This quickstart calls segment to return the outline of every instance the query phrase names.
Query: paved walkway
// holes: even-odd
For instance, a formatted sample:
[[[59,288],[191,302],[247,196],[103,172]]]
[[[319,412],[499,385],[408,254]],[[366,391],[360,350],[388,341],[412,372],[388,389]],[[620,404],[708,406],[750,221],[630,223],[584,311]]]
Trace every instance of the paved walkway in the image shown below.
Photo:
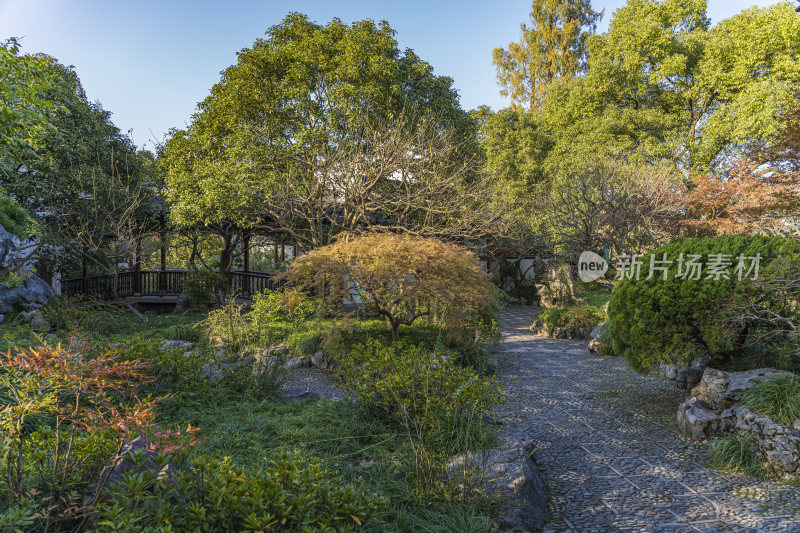
[[[510,307],[504,311],[504,346],[497,358],[497,373],[505,381],[509,400],[501,414],[502,423],[522,429],[537,445],[535,456],[551,494],[551,519],[544,531],[607,532],[620,531],[717,532],[746,532],[800,531],[800,487],[730,475],[708,466],[707,445],[690,442],[679,434],[675,421],[676,408],[685,395],[657,378],[633,372],[623,360],[589,353],[584,342],[540,338],[528,331],[534,311],[532,307]]]

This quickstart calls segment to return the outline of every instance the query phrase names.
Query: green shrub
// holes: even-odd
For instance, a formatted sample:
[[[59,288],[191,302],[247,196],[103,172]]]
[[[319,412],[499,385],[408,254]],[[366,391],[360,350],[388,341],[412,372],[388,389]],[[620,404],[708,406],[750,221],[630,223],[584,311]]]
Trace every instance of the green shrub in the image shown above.
[[[174,483],[159,483],[154,472],[130,473],[109,489],[108,502],[100,505],[93,529],[99,533],[162,531],[353,531],[368,523],[372,515],[387,504],[363,487],[347,483],[313,463],[308,465],[284,457],[274,462],[263,472],[246,472],[232,465],[229,460],[202,456],[193,458],[177,475]]]
[[[288,320],[295,329],[300,323],[314,314],[316,307],[314,301],[303,292],[295,287],[272,291],[266,289],[254,296],[251,314],[251,318],[259,326],[283,319]]]
[[[140,360],[148,363],[152,372],[157,379],[152,387],[162,392],[191,391],[198,392],[208,389],[207,369],[213,365],[215,360],[215,355],[206,348],[195,349],[188,355],[184,354],[185,350],[176,348],[166,349],[161,348],[161,339],[148,335],[140,334],[128,338],[117,344],[117,351],[127,360]]]
[[[474,472],[468,467],[463,469],[462,476],[452,487],[442,481],[447,472],[447,461],[454,456],[486,446],[489,435],[480,424],[483,415],[504,400],[500,383],[495,380],[480,376],[473,368],[455,366],[446,356],[437,351],[429,352],[422,346],[400,342],[384,345],[372,339],[365,345],[360,345],[342,357],[338,377],[351,398],[372,415],[389,423],[398,424],[413,450],[416,482],[423,492],[432,491],[439,495],[454,489],[464,497],[464,492],[478,486],[472,483],[472,478],[482,476],[483,472]]]
[[[41,313],[54,331],[68,331],[77,327],[79,330],[100,335],[109,335],[122,331],[125,325],[121,318],[125,313],[123,309],[116,305],[93,300],[78,300],[66,297],[51,298],[41,309]]]
[[[641,260],[641,272],[638,280],[624,277],[616,285],[612,293],[609,306],[609,321],[613,353],[625,356],[633,368],[645,372],[658,362],[667,361],[686,365],[696,356],[707,353],[715,357],[730,359],[740,355],[752,329],[744,322],[731,320],[735,302],[760,297],[754,294],[753,285],[744,279],[740,282],[734,272],[739,254],[748,257],[761,256],[760,270],[762,274],[769,272],[769,264],[777,256],[797,254],[800,249],[800,243],[777,237],[743,236],[726,236],[700,239],[694,238],[673,242],[647,254]],[[697,254],[704,265],[709,264],[709,254],[729,254],[733,262],[730,279],[707,279],[705,268],[700,280],[685,280],[675,277],[680,266],[676,260],[681,255]],[[648,279],[651,256],[661,260],[664,253],[670,261],[665,280],[661,271],[654,272],[652,279]]]
[[[757,448],[756,438],[749,434],[744,435],[732,435],[720,437],[713,442],[710,451],[713,462],[722,467],[737,472],[742,472],[758,476],[766,476],[769,470],[762,458]]]
[[[790,426],[800,418],[800,380],[793,376],[765,379],[742,394],[741,403],[746,406],[773,419],[777,422]]]
[[[4,194],[0,194],[0,224],[6,231],[23,239],[35,236],[41,229],[37,221],[19,204],[10,197]]]
[[[99,347],[77,336],[68,346],[43,344],[22,349],[15,347],[0,356],[0,398],[4,407],[0,412],[0,432],[3,442],[3,453],[0,465],[3,481],[0,494],[14,516],[0,517],[0,521],[19,523],[29,506],[26,502],[30,496],[42,495],[36,499],[40,506],[33,517],[35,524],[30,531],[43,531],[47,528],[73,530],[75,520],[80,518],[81,493],[88,481],[94,478],[123,443],[139,435],[147,435],[152,441],[167,445],[174,443],[173,433],[160,431],[155,424],[155,405],[162,399],[139,395],[139,388],[153,379],[143,372],[148,365],[138,360],[123,360],[116,351]]]
[[[616,355],[613,349],[612,338],[611,334],[610,329],[607,324],[602,327],[598,336],[598,340],[600,344],[599,350],[601,354],[611,356]]]
[[[165,339],[176,340],[181,340],[198,343],[208,340],[208,335],[204,328],[198,324],[175,324],[159,330],[159,332]]]
[[[386,346],[371,339],[366,345],[359,345],[342,358],[338,376],[344,387],[363,407],[380,416],[392,418],[414,426],[421,433],[435,426],[440,417],[455,413],[470,415],[481,415],[502,401],[501,384],[491,379],[479,376],[472,368],[454,366],[442,353],[428,351],[421,345],[410,345],[400,341]]]
[[[536,313],[536,318],[545,323],[549,328],[564,327],[583,327],[591,330],[605,319],[603,312],[589,305],[582,305],[542,310]]]
[[[186,309],[206,309],[218,303],[217,296],[218,289],[224,281],[224,277],[218,273],[206,270],[196,270],[188,274],[184,286]]]

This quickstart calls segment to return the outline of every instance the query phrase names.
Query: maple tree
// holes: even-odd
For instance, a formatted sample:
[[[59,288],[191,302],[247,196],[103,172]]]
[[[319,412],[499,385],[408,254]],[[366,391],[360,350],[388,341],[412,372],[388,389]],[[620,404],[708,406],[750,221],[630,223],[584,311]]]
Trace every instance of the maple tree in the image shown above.
[[[798,218],[800,214],[800,114],[800,106],[784,116],[784,132],[776,142],[767,146],[755,145],[746,157],[733,161],[725,174],[707,174],[695,177],[692,186],[686,193],[686,225],[692,232],[712,234],[754,234],[799,235]]]
[[[333,244],[318,248],[294,260],[288,272],[289,281],[313,290],[327,303],[338,306],[343,302],[348,302],[360,309],[368,309],[384,317],[391,328],[393,338],[397,340],[400,325],[410,325],[420,317],[429,317],[442,323],[451,323],[485,307],[493,299],[493,287],[487,274],[482,271],[476,257],[466,249],[431,238],[385,233],[368,233],[349,239],[342,239]]]

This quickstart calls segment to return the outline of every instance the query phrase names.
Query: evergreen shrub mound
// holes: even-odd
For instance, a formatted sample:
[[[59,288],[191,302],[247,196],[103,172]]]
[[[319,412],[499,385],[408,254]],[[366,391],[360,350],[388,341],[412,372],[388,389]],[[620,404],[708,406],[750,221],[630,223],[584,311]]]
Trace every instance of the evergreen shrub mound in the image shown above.
[[[738,311],[746,302],[757,301],[769,306],[770,294],[757,290],[758,284],[777,275],[780,269],[773,268],[788,258],[800,256],[800,243],[790,239],[758,236],[724,236],[709,238],[690,238],[668,244],[648,253],[641,258],[640,278],[623,276],[612,292],[608,312],[612,351],[617,355],[624,355],[632,367],[640,371],[647,371],[660,361],[688,365],[694,357],[705,354],[731,360],[741,355],[744,346],[758,327],[743,320],[735,320]],[[680,268],[685,273],[689,254],[699,255],[698,263],[703,264],[699,280],[677,277]],[[728,277],[710,275],[709,265],[715,262],[717,254],[723,254],[730,262]],[[754,272],[746,273],[752,262],[745,259],[741,281],[736,270],[740,254],[748,259],[760,255],[758,281],[751,281]],[[658,261],[664,258],[672,264],[654,264],[653,275],[649,280],[652,255]],[[659,267],[666,268],[666,279]],[[786,305],[776,299],[775,306]],[[681,253],[685,261],[679,265]]]

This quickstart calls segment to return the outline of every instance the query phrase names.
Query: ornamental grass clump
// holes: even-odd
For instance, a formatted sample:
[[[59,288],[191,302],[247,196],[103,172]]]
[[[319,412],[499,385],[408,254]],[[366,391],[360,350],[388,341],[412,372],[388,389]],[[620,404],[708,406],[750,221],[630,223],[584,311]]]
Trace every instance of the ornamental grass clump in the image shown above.
[[[716,439],[712,445],[710,451],[713,462],[718,465],[731,471],[747,473],[757,476],[768,476],[768,469],[761,457],[755,438],[749,434],[743,435],[729,435]]]
[[[757,384],[742,394],[741,403],[759,413],[763,414],[784,425],[791,426],[800,418],[800,380],[795,376],[786,376],[767,379]]]

